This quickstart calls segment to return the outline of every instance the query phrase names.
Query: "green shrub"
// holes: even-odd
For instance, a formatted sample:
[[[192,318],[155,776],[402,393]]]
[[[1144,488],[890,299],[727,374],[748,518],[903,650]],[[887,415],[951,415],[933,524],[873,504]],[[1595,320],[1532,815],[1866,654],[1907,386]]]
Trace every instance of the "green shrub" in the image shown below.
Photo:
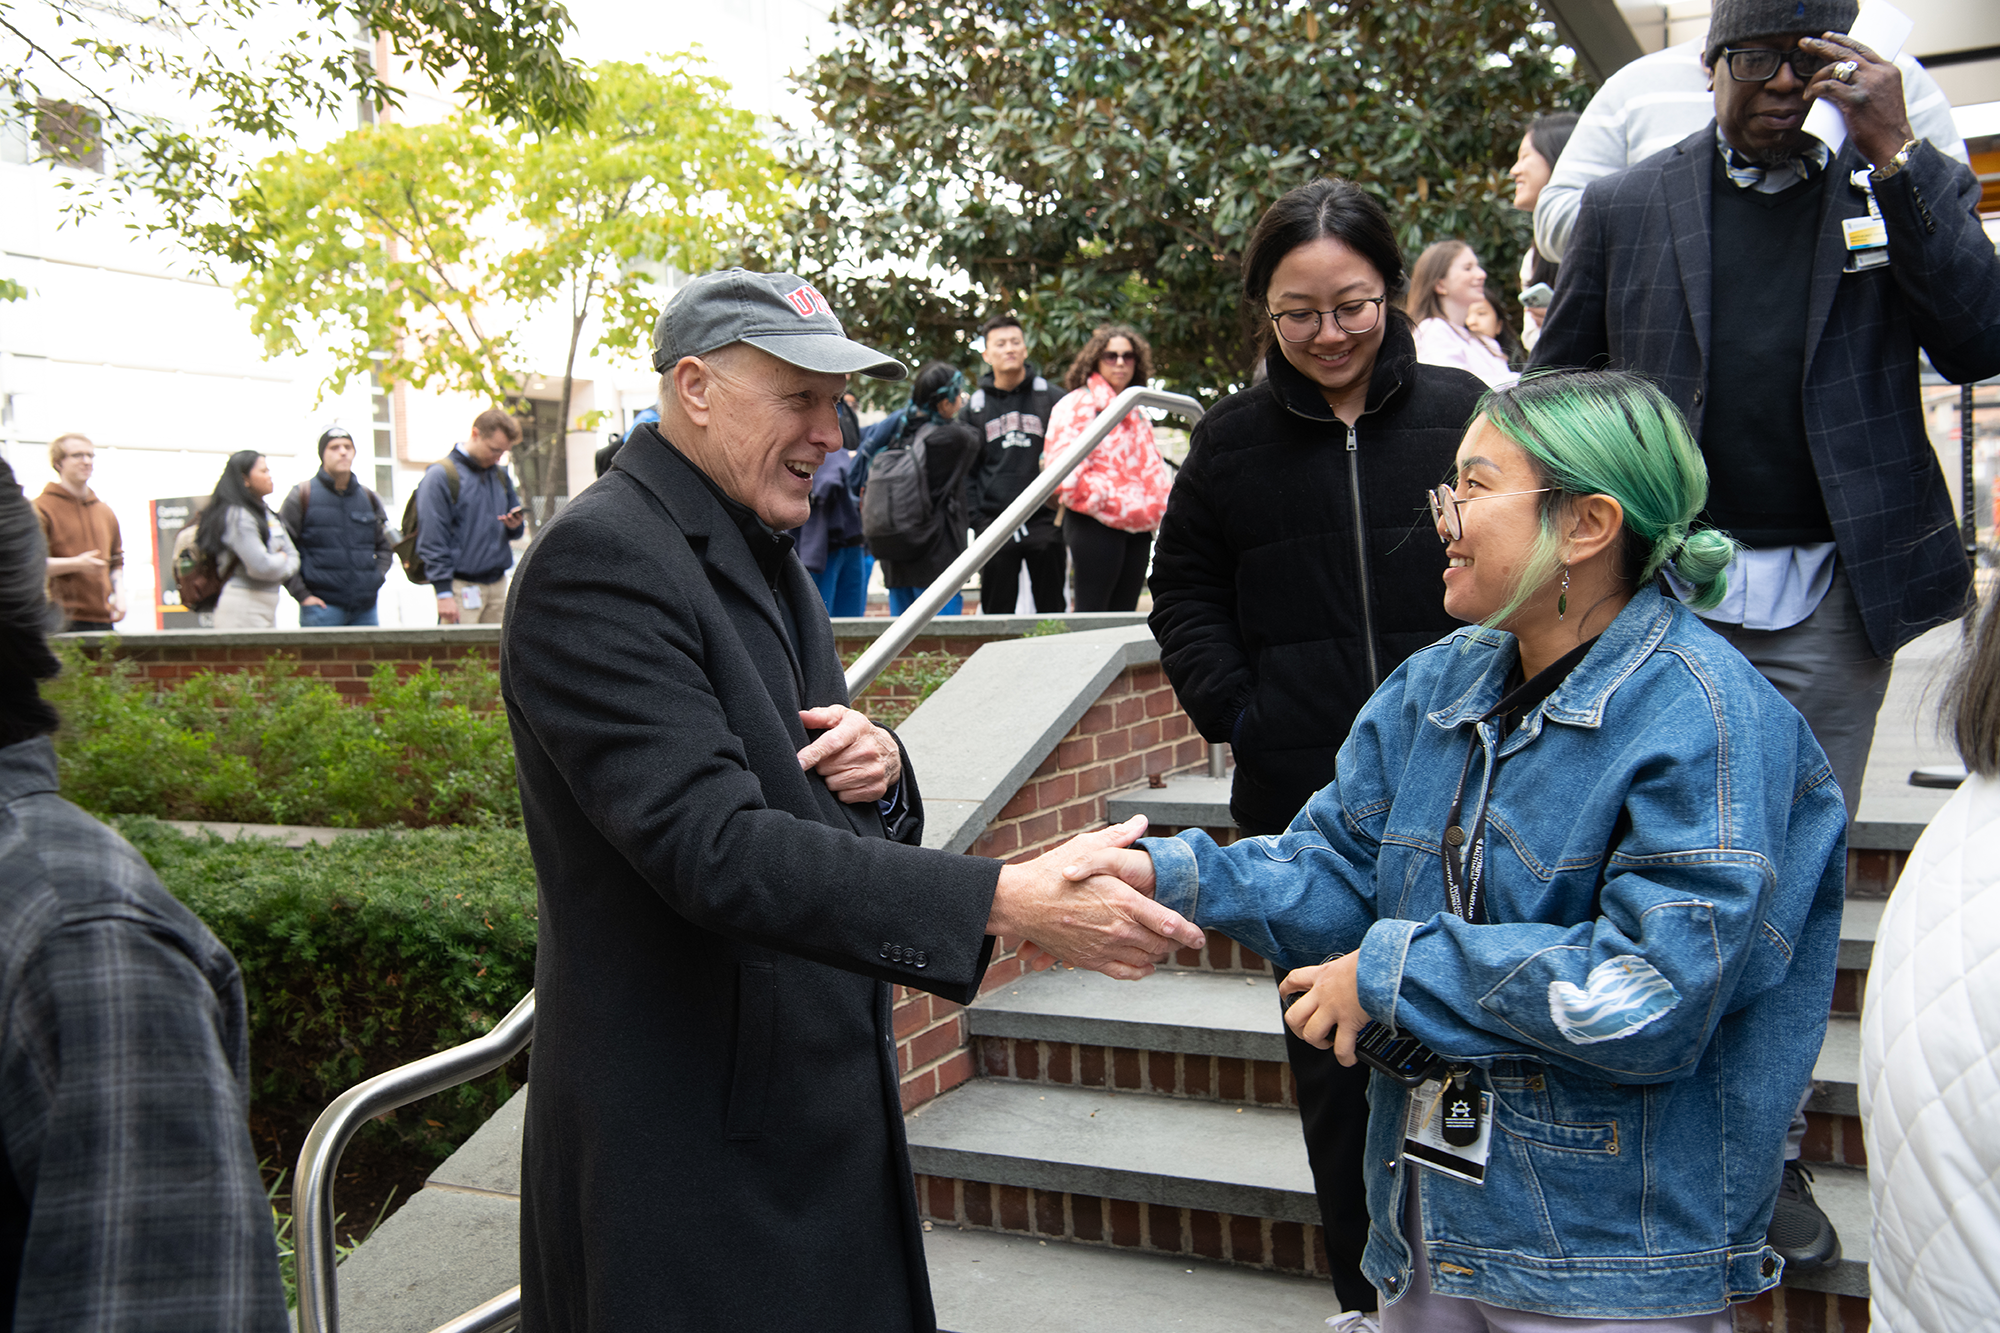
[[[514,829],[443,830],[357,835],[295,849],[269,841],[191,837],[149,818],[124,817],[112,821],[149,861],[167,888],[207,924],[236,957],[244,979],[250,1019],[253,1130],[294,1152],[305,1130],[335,1096],[366,1078],[489,1031],[533,986],[536,927],[536,882],[523,833]],[[426,1099],[365,1130],[377,1144],[441,1160],[496,1110],[516,1082],[506,1070]]]
[[[518,826],[521,820],[511,743],[494,670],[478,657],[444,669],[428,664],[406,678],[385,662],[374,669],[369,700],[349,704],[323,679],[299,674],[293,661],[276,656],[251,673],[201,672],[177,688],[156,690],[127,662],[101,667],[64,643],[65,672],[44,691],[64,720],[55,738],[64,796],[100,814],[145,814],[160,818],[345,827]]]

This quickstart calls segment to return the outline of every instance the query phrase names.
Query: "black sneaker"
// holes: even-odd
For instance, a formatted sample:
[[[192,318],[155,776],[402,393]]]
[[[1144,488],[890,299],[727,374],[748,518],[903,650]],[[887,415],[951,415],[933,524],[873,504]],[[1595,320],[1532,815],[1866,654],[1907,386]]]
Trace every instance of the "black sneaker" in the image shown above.
[[[1796,1160],[1784,1163],[1780,1186],[1767,1232],[1767,1242],[1784,1261],[1786,1277],[1809,1272],[1839,1261],[1841,1251],[1839,1238],[1831,1221],[1815,1202],[1810,1185],[1812,1177],[1809,1169]]]

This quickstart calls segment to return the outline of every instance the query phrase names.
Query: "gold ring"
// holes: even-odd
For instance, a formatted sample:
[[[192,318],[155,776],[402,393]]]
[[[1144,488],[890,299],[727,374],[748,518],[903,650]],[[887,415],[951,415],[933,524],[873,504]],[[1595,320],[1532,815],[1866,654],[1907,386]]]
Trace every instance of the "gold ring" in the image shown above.
[[[1858,70],[1858,63],[1852,60],[1842,60],[1832,66],[1831,74],[1834,79],[1842,83],[1850,86],[1854,84]]]

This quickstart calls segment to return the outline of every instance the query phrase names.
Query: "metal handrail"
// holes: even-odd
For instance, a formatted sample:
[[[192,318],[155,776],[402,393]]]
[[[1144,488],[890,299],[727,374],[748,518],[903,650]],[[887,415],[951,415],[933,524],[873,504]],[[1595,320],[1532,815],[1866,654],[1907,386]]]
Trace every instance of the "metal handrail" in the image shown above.
[[[297,1230],[298,1327],[301,1333],[336,1333],[338,1326],[332,1182],[334,1170],[354,1133],[369,1119],[482,1075],[506,1063],[528,1045],[533,1036],[535,1004],[532,990],[488,1034],[371,1078],[341,1094],[316,1121],[303,1144],[295,1177],[294,1220]],[[466,1325],[456,1323],[445,1326],[469,1333],[473,1328],[503,1328],[499,1323]],[[513,1294],[516,1309],[519,1303],[518,1288]]]
[[[315,1123],[300,1153],[294,1199],[299,1333],[338,1333],[338,1318],[332,1177],[342,1154],[357,1129],[369,1119],[484,1074],[506,1063],[530,1043],[534,1031],[535,995],[531,990],[492,1031],[474,1040],[369,1079],[337,1097]],[[1188,396],[1134,386],[1119,393],[1076,442],[1055,458],[972,544],[845,672],[849,698],[859,694],[917,635],[974,571],[978,570],[1133,409],[1159,408],[1199,422],[1204,409]],[[432,1333],[491,1333],[516,1327],[520,1315],[521,1289],[517,1286],[439,1327]]]
[[[1194,398],[1136,385],[1120,392],[1075,443],[1056,457],[926,590],[845,672],[850,699],[861,692],[911,642],[975,571],[979,570],[1133,409],[1144,407],[1158,408],[1186,417],[1191,426],[1199,421],[1204,411]]]

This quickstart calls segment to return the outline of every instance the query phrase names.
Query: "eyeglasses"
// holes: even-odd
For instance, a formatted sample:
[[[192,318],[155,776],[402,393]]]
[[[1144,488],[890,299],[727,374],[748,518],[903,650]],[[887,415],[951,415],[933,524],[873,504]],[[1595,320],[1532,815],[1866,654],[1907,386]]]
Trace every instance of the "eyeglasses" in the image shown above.
[[[1746,48],[1723,48],[1721,55],[1728,65],[1732,77],[1742,83],[1764,83],[1775,76],[1781,63],[1789,63],[1800,82],[1809,81],[1820,69],[1833,62],[1797,46],[1787,51],[1763,47]]]
[[[1101,353],[1100,360],[1115,363],[1136,362],[1137,356],[1136,351],[1130,351],[1120,352],[1107,350]]]
[[[1485,494],[1462,498],[1457,497],[1450,486],[1441,485],[1426,493],[1435,524],[1442,523],[1449,535],[1446,540],[1462,540],[1464,532],[1459,506],[1480,499],[1547,493],[1558,488],[1543,488],[1513,492]]]
[[[1322,329],[1322,315],[1331,315],[1337,328],[1344,333],[1355,335],[1371,332],[1379,323],[1386,296],[1345,302],[1328,311],[1308,310],[1290,310],[1279,312],[1267,312],[1285,341],[1296,343],[1311,341]]]

